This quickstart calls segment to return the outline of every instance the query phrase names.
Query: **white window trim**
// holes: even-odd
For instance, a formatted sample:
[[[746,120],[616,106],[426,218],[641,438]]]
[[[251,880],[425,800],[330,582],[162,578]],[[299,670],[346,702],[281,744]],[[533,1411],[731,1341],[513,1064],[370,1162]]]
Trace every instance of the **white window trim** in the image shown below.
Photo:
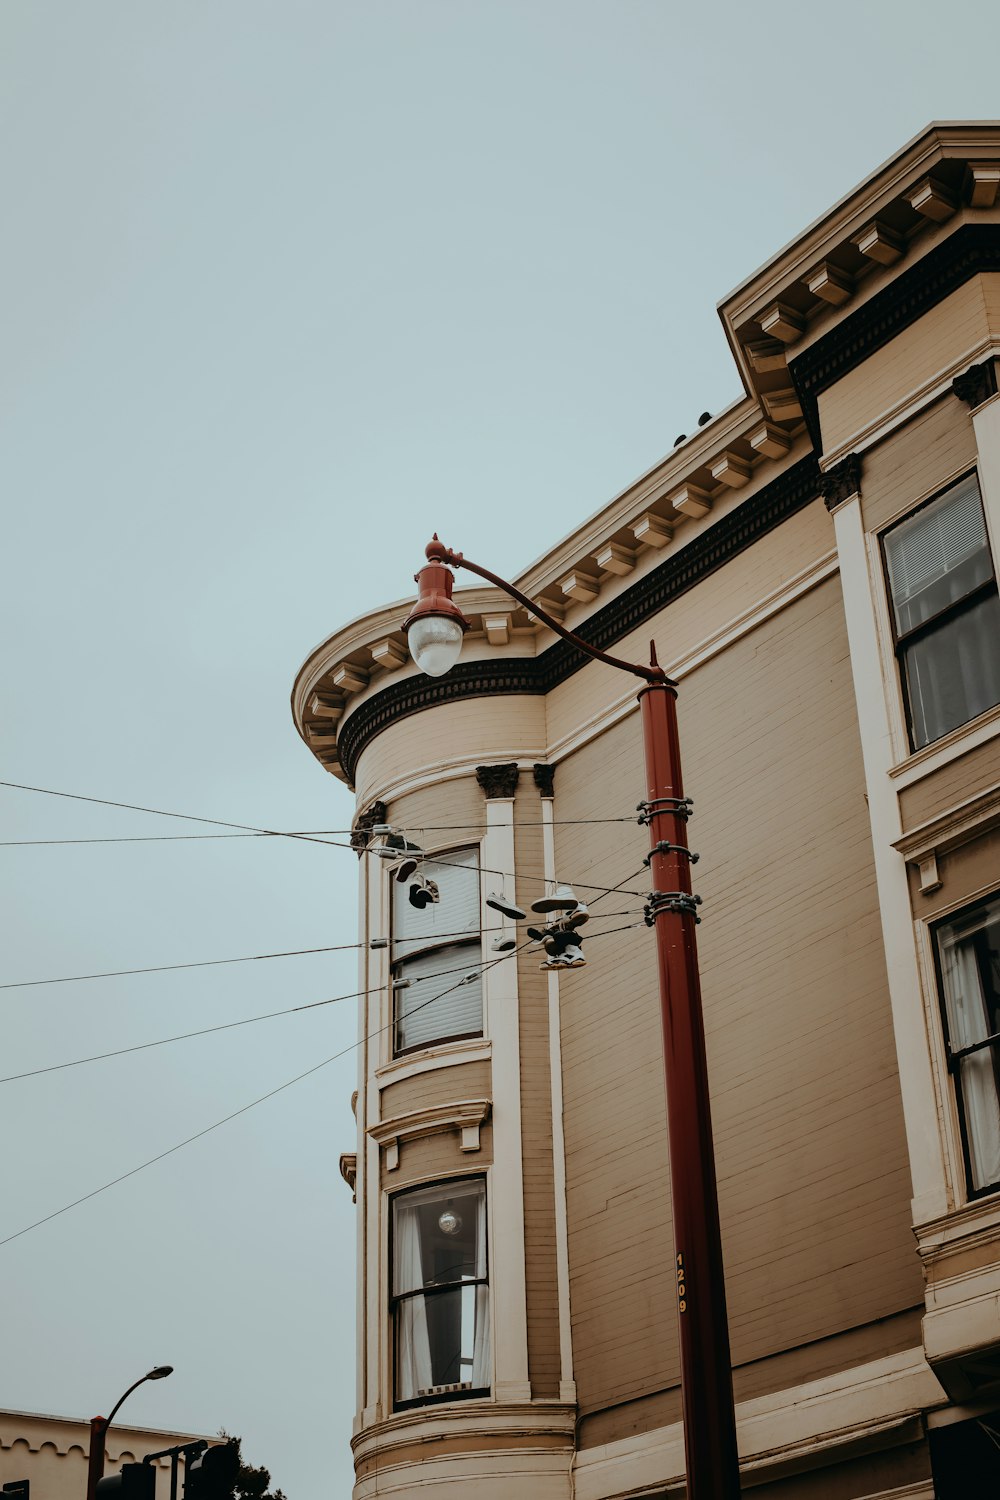
[[[887,597],[879,550],[877,575],[858,494],[837,508],[834,517],[873,843],[873,851],[905,1127],[913,1189],[911,1211],[914,1224],[939,1217],[951,1207],[950,1180],[939,1110],[939,1086],[931,1060],[926,1011],[926,991],[918,964],[905,860],[894,846],[902,834],[898,795],[888,773],[894,762],[894,723],[904,729],[894,651],[891,655],[891,693],[888,688],[882,624],[888,626]]]

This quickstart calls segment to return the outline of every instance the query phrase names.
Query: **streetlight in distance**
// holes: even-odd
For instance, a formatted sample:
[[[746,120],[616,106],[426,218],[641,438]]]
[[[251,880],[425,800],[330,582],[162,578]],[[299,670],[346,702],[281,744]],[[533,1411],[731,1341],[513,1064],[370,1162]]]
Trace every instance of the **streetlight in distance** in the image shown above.
[[[113,1420],[119,1409],[130,1394],[145,1382],[165,1378],[173,1372],[173,1367],[166,1364],[155,1366],[127,1389],[112,1408],[109,1417],[95,1416],[90,1421],[90,1442],[88,1470],[87,1500],[95,1500],[97,1486],[103,1475],[107,1434]]]
[[[740,1486],[724,1276],[695,928],[698,898],[692,894],[686,825],[692,806],[683,794],[676,709],[676,686],[658,664],[652,643],[649,666],[631,663],[603,652],[566,628],[511,583],[441,544],[436,535],[426,548],[427,564],[415,575],[419,597],[402,627],[417,667],[431,676],[442,676],[457,662],[469,623],[453,599],[453,568],[463,567],[492,583],[588,656],[638,677],[647,790],[641,813],[650,830],[652,888],[646,918],[655,927],[663,1041],[674,1236],[674,1259],[670,1274],[677,1296],[688,1500],[737,1500]]]

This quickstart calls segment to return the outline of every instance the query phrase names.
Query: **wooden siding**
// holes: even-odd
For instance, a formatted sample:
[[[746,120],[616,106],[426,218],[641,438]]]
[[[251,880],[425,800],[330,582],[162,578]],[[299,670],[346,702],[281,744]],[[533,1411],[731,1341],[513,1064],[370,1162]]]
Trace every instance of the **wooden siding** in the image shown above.
[[[835,383],[818,398],[824,452],[832,454],[879,417],[899,409],[907,399],[969,353],[970,361],[989,336],[990,324],[984,285],[989,282],[989,301],[995,300],[997,276],[991,275],[972,278]]]
[[[927,408],[915,419],[902,427],[864,456],[862,472],[862,513],[866,530],[878,531],[916,506],[976,464],[977,451],[971,416],[965,404],[949,393]]]
[[[473,773],[450,780],[445,787],[436,784],[394,799],[388,805],[388,816],[393,825],[404,829],[409,837],[431,852],[479,842],[485,831],[485,797]]]
[[[900,792],[900,808],[904,833],[917,828],[931,818],[960,805],[975,794],[1000,783],[1000,738],[994,738],[942,766]]]
[[[396,1192],[410,1185],[484,1173],[493,1162],[493,1139],[491,1122],[487,1121],[480,1129],[480,1152],[470,1153],[462,1152],[460,1132],[454,1130],[400,1143],[400,1164],[394,1171],[386,1171],[385,1154],[381,1153],[380,1176],[382,1188],[389,1192]]]
[[[832,521],[821,499],[791,517],[672,603],[667,611],[626,636],[611,648],[614,654],[626,660],[648,662],[650,638],[656,639],[660,660],[666,665],[673,664],[836,547]],[[621,698],[628,690],[628,681],[619,670],[593,662],[559,685],[546,699],[549,744],[556,744],[602,708]]]
[[[918,1305],[923,1286],[909,1228],[910,1188],[841,592],[832,578],[693,673],[683,684],[679,706],[687,792],[696,799],[691,845],[703,855],[694,882],[707,903],[699,935],[734,1362],[737,1366]],[[611,895],[595,905],[587,939],[590,966],[565,977],[563,1049],[575,1369],[582,1411],[590,1411],[673,1384],[677,1379],[676,1316],[666,1272],[671,1251],[659,1022],[652,935],[646,928],[601,940],[599,914],[639,905]],[[638,725],[633,715],[559,766],[555,813],[559,820],[626,814],[644,791]],[[561,876],[645,889],[645,835],[633,826],[562,827],[556,831]],[[669,611],[658,633],[674,639]]]
[[[397,780],[419,773],[422,768],[448,762],[459,754],[466,763],[473,758],[487,764],[518,757],[541,759],[545,744],[545,708],[542,696],[520,696],[483,697],[446,704],[406,717],[382,730],[360,755],[356,777],[358,806],[364,808],[371,799],[383,796],[383,789]],[[435,805],[444,802],[439,785]]]
[[[923,920],[931,920],[940,912],[954,908],[956,902],[971,902],[982,897],[983,893],[1000,889],[1000,830],[993,829],[938,858],[938,872],[942,883],[938,890],[927,893],[920,892],[918,870],[912,866],[908,867],[914,915]]]
[[[491,1070],[489,1060],[477,1059],[466,1063],[432,1070],[387,1085],[381,1092],[381,1120],[389,1120],[421,1108],[470,1099],[491,1098]]]
[[[529,1375],[533,1397],[558,1397],[560,1378],[559,1322],[556,1269],[551,1086],[548,1017],[547,975],[539,969],[540,955],[536,952],[518,955],[519,1026],[521,1093],[521,1116]],[[519,901],[529,903],[542,893],[543,856],[540,797],[531,777],[522,774],[515,799],[515,848]]]

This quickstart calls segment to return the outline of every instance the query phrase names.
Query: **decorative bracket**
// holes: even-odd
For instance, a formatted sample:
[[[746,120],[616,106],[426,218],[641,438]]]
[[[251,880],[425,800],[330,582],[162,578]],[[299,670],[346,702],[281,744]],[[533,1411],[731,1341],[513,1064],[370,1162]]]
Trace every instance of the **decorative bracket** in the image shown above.
[[[554,798],[554,786],[555,766],[537,762],[533,767],[533,776],[535,784],[538,789],[541,798]]]
[[[357,1156],[353,1153],[342,1153],[339,1159],[339,1168],[341,1176],[352,1192],[352,1201],[356,1203]]]
[[[827,509],[832,512],[837,506],[861,493],[861,457],[857,454],[849,454],[847,457],[820,476],[820,490]]]
[[[405,1141],[454,1130],[461,1132],[461,1151],[474,1152],[480,1150],[480,1130],[491,1112],[491,1100],[476,1099],[431,1106],[370,1125],[367,1132],[384,1149],[386,1171],[398,1169],[400,1145]]]
[[[952,389],[954,394],[974,411],[997,392],[996,358],[992,357],[971,367],[952,381]]]
[[[386,804],[381,801],[375,801],[364,813],[360,814],[354,825],[350,840],[351,845],[360,859],[368,843],[372,828],[379,824],[385,824],[387,820],[387,811]]]
[[[476,767],[476,778],[488,799],[508,799],[514,797],[519,775],[519,768],[516,762],[491,765],[485,765]]]

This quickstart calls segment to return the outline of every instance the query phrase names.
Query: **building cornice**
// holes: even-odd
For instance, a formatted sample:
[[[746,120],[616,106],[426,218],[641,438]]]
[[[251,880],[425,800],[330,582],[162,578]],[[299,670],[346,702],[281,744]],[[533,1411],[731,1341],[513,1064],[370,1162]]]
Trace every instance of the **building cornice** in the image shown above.
[[[819,395],[975,274],[1000,270],[1000,123],[931,125],[728,297],[719,309],[749,393],[716,416],[517,577],[518,587],[594,644],[606,649],[819,492]],[[544,694],[583,664],[569,646],[495,588],[462,589],[456,596],[472,625],[465,659],[442,681],[430,681],[416,672],[399,627],[406,604],[389,605],[342,629],[314,650],[299,672],[291,699],[297,730],[324,768],[351,784],[362,748],[389,723],[437,704],[486,694]],[[811,492],[783,505],[807,473]],[[779,514],[766,517],[777,496]]]
[[[581,637],[605,651],[819,495],[819,473],[815,458],[809,454],[678,552],[576,627]],[[383,729],[405,717],[445,703],[482,696],[547,693],[587,664],[588,658],[567,642],[560,640],[536,658],[507,657],[459,662],[445,677],[411,676],[387,685],[385,689],[362,702],[345,721],[339,737],[339,762],[352,782],[362,749]]]
[[[818,396],[978,273],[1000,271],[1000,224],[964,224],[863,306],[790,361],[789,368],[812,440],[818,449],[822,443],[818,413]]]

